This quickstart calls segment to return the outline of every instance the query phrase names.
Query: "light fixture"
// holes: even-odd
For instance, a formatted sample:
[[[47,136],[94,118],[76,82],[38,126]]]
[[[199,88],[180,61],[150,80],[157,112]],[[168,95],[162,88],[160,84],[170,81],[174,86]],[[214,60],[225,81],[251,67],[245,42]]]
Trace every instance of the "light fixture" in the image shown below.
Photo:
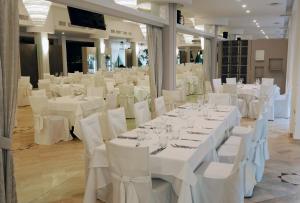
[[[63,32],[60,34],[64,35],[66,33]]]
[[[242,8],[246,8],[247,6],[248,5],[244,4],[243,3]]]
[[[42,26],[44,25],[46,20],[47,20],[48,15],[51,4],[51,2],[44,0],[23,0],[24,5],[28,13],[30,18],[35,26]]]
[[[254,23],[258,22],[254,19],[253,22]]]
[[[250,10],[246,10],[246,13],[250,13],[251,11]]]

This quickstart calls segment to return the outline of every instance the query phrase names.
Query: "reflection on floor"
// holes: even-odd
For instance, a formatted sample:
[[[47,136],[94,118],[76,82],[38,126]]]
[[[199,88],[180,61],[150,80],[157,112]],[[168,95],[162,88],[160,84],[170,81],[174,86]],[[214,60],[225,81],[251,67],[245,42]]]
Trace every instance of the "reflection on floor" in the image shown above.
[[[78,140],[63,142],[49,146],[35,145],[33,138],[33,130],[32,115],[30,107],[18,108],[17,121],[18,125],[14,130],[13,147],[17,187],[18,201],[24,203],[45,203],[47,202],[72,203],[82,202],[85,181],[84,168],[84,150],[82,142]],[[266,165],[265,175],[263,181],[256,186],[253,197],[245,200],[246,203],[260,202],[269,203],[293,203],[300,202],[300,186],[282,181],[283,178],[289,181],[300,178],[294,176],[282,178],[282,174],[291,174],[295,175],[300,174],[300,147],[290,139],[287,133],[288,124],[287,120],[282,119],[270,123],[270,133],[269,138],[271,158]],[[134,120],[128,120],[129,129],[134,128]],[[244,121],[243,125],[249,125],[250,121]]]

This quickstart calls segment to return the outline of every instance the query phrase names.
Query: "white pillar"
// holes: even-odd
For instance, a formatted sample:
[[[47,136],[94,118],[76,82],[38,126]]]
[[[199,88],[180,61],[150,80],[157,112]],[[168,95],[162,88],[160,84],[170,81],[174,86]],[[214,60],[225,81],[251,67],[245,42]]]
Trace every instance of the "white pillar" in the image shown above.
[[[97,60],[97,69],[98,71],[101,67],[101,50],[102,52],[101,47],[101,39],[97,39],[95,45],[96,43],[96,52],[97,58],[96,56]]]
[[[168,25],[163,28],[163,57],[164,59],[163,64],[163,89],[172,90],[176,89],[176,36],[177,14],[176,4],[170,2],[169,7],[169,25]]]
[[[35,42],[37,46],[37,51],[38,67],[39,79],[42,79],[44,73],[50,73],[49,62],[49,47],[48,34],[46,33],[36,33],[35,36]]]
[[[289,43],[290,47],[289,48],[290,52],[288,53],[293,55],[291,56],[293,57],[289,56],[290,63],[289,61],[289,67],[292,71],[291,75],[293,76],[292,79],[292,97],[291,118],[290,122],[291,124],[291,131],[293,134],[293,138],[299,140],[300,138],[300,98],[299,100],[300,93],[299,95],[300,89],[300,79],[299,81],[300,75],[300,57],[296,57],[299,52],[300,54],[300,4],[299,0],[294,2],[294,7],[292,15],[292,24],[291,28],[292,36],[289,40],[293,41]]]
[[[132,65],[134,66],[138,66],[138,62],[137,55],[138,55],[137,50],[137,43],[135,42],[131,42],[132,56]]]
[[[217,61],[217,51],[218,35],[218,26],[216,25],[215,24],[214,33],[215,31],[214,35],[215,35],[211,42],[211,72],[210,78],[212,81],[212,79],[217,77],[217,67],[218,69],[217,64],[218,66]]]
[[[68,72],[67,61],[67,53],[66,42],[66,38],[63,34],[61,37],[61,39],[62,53],[62,57],[63,71],[63,75],[66,76],[67,76]]]

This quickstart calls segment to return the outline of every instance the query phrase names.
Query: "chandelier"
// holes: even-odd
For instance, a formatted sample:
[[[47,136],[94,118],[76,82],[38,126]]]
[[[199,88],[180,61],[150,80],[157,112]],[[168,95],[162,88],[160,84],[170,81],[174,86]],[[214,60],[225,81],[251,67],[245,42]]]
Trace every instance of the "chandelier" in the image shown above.
[[[44,0],[23,0],[23,2],[28,13],[30,17],[30,18],[35,26],[42,26],[44,25],[46,20],[47,20],[48,15],[51,4],[51,2]]]

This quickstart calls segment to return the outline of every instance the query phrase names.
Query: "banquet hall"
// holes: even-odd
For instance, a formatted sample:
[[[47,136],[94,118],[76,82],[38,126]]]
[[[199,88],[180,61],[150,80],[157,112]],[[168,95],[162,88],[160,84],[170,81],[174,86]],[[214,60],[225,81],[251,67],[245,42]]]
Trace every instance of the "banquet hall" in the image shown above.
[[[300,124],[300,104],[298,100],[300,71],[300,58],[296,56],[300,51],[300,0],[64,0],[0,0],[0,11],[0,129],[0,203],[161,203],[300,203]]]

